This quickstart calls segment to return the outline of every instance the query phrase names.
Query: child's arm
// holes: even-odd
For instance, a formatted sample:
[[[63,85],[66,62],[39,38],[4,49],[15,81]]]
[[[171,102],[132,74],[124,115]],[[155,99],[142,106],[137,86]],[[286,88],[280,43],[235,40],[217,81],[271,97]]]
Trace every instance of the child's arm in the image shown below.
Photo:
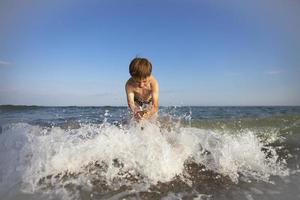
[[[158,83],[154,78],[152,85],[152,99],[153,105],[151,109],[147,111],[143,114],[143,118],[148,119],[150,119],[154,114],[158,112],[158,108],[159,106],[158,102],[159,94],[159,87]]]
[[[125,87],[127,98],[127,102],[129,107],[132,112],[134,112],[136,110],[134,100],[134,93],[131,89],[129,84],[127,83]]]
[[[127,83],[125,87],[127,98],[127,102],[129,107],[132,112],[134,117],[137,119],[141,119],[141,113],[139,113],[139,109],[136,106],[134,100],[134,94],[133,90],[132,90],[130,85]]]

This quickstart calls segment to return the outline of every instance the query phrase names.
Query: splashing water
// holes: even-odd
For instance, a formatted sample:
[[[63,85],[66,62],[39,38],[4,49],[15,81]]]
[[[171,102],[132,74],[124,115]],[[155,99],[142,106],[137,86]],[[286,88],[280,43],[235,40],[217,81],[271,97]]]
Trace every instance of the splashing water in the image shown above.
[[[152,186],[173,181],[179,179],[191,187],[193,183],[191,175],[187,175],[187,164],[194,163],[204,171],[211,171],[219,177],[227,179],[234,184],[241,180],[269,181],[269,177],[273,175],[285,176],[289,173],[284,159],[279,159],[275,149],[262,142],[252,131],[246,131],[235,134],[222,133],[210,130],[173,125],[169,128],[164,128],[164,126],[158,123],[143,122],[138,124],[133,123],[123,126],[116,126],[105,121],[101,124],[83,124],[77,129],[63,129],[59,127],[43,127],[21,123],[12,124],[3,127],[3,132],[0,136],[0,155],[1,159],[0,170],[0,185],[3,190],[2,194],[18,184],[22,191],[28,193],[34,193],[38,192],[59,194],[62,198],[79,198],[79,190],[92,191],[96,188],[99,194],[107,191],[122,190],[123,186],[131,189],[125,191],[125,196],[133,192],[148,191]]]

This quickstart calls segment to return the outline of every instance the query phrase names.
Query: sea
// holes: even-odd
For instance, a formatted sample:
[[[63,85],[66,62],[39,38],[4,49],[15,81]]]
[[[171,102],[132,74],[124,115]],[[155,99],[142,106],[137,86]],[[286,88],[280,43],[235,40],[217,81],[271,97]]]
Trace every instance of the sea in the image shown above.
[[[96,199],[115,200],[156,199],[171,200],[175,199],[218,200],[300,200],[300,107],[261,106],[233,107],[212,107],[178,106],[160,107],[157,119],[150,121],[133,121],[127,107],[104,106],[100,107],[80,107],[74,106],[62,107],[24,106],[2,105],[0,109],[0,200],[36,200],[41,199],[92,200]]]

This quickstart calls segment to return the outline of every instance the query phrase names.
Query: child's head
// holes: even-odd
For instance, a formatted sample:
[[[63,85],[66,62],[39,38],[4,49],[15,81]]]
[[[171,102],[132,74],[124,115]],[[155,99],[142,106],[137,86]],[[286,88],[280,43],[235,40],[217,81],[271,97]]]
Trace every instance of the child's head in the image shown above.
[[[131,76],[135,79],[145,79],[151,75],[152,69],[152,64],[145,58],[139,58],[137,57],[132,60],[129,66],[129,72]]]

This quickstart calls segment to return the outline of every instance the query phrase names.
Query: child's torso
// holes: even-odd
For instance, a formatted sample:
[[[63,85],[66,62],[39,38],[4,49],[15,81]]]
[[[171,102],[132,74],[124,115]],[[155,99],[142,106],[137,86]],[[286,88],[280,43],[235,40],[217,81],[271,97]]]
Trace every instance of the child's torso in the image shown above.
[[[150,82],[143,87],[144,88],[139,87],[132,82],[132,87],[134,94],[134,96],[140,99],[141,100],[148,101],[152,96],[152,92],[151,81],[148,81]]]
[[[135,86],[133,87],[134,97],[135,104],[140,107],[141,110],[149,109],[149,105],[150,107],[152,104],[152,92],[151,81],[149,81],[149,82],[146,86],[142,88]]]

